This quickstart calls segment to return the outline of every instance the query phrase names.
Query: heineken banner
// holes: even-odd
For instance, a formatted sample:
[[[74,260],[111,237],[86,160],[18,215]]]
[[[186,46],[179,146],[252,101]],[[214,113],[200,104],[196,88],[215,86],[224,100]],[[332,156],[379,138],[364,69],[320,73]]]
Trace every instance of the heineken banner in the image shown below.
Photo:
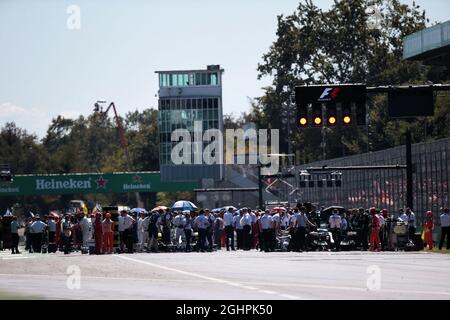
[[[108,193],[147,192],[164,192],[191,191],[199,187],[196,182],[160,182],[160,172],[137,172],[135,173],[89,174],[42,175],[14,175],[12,183],[0,183],[0,196],[48,195],[71,194]]]

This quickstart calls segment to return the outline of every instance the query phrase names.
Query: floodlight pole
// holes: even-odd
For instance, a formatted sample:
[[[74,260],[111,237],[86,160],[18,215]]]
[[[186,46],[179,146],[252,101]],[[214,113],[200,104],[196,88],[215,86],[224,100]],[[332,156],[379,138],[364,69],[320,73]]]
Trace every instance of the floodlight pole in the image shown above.
[[[406,189],[407,187],[406,194],[406,200],[407,206],[411,209],[413,209],[413,176],[412,159],[412,155],[411,132],[409,126],[408,127],[406,131]]]

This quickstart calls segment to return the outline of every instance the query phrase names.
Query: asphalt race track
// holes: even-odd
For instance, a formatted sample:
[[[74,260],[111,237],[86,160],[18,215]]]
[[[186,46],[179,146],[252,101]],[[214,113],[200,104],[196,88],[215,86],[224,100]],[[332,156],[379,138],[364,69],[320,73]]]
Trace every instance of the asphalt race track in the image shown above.
[[[177,253],[105,255],[101,256],[74,254],[30,254],[12,255],[7,251],[0,252],[0,292],[26,297],[49,299],[165,299],[169,300],[198,299],[214,300],[333,299],[400,299],[433,299],[450,300],[450,255],[421,252],[417,253],[320,252],[302,253],[264,253],[253,251],[249,252]]]

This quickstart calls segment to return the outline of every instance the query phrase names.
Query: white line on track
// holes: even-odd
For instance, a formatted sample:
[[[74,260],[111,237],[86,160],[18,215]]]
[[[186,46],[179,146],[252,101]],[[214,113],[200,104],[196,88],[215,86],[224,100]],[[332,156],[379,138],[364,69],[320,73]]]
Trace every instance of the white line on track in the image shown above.
[[[220,279],[206,276],[199,274],[185,271],[169,267],[164,266],[146,261],[144,261],[128,257],[116,255],[114,257],[147,265],[157,268],[182,274],[218,283],[226,284],[235,287],[240,287],[245,289],[245,287],[241,284]],[[272,295],[277,294],[277,292],[268,290],[259,290],[259,292]],[[291,295],[289,299],[300,299],[302,298]],[[256,288],[253,288],[249,290],[256,290]],[[288,297],[283,297],[286,298]]]
[[[4,256],[6,257],[1,257],[0,259],[3,260],[13,260],[28,259],[37,258],[34,256],[20,256],[8,257]]]
[[[244,288],[248,290],[260,290],[258,288],[249,286],[242,286],[242,288]]]
[[[292,295],[284,294],[280,294],[280,296],[285,298],[295,300],[299,298],[297,297]]]
[[[259,290],[259,292],[271,295],[279,294],[278,292],[269,290]]]

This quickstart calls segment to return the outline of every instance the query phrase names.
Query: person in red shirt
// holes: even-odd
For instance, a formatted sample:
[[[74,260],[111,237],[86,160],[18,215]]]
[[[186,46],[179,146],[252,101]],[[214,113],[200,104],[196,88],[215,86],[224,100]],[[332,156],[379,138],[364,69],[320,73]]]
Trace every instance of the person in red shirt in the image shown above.
[[[377,250],[377,251],[381,251],[380,231],[381,225],[380,217],[378,216],[376,208],[372,208],[371,207],[370,212],[372,216],[371,221],[372,228],[370,238],[370,251],[375,251],[374,244],[376,244]]]
[[[433,214],[431,211],[427,211],[426,215],[425,230],[425,241],[429,248],[429,250],[432,250],[433,248],[433,235],[434,225],[433,218]]]

